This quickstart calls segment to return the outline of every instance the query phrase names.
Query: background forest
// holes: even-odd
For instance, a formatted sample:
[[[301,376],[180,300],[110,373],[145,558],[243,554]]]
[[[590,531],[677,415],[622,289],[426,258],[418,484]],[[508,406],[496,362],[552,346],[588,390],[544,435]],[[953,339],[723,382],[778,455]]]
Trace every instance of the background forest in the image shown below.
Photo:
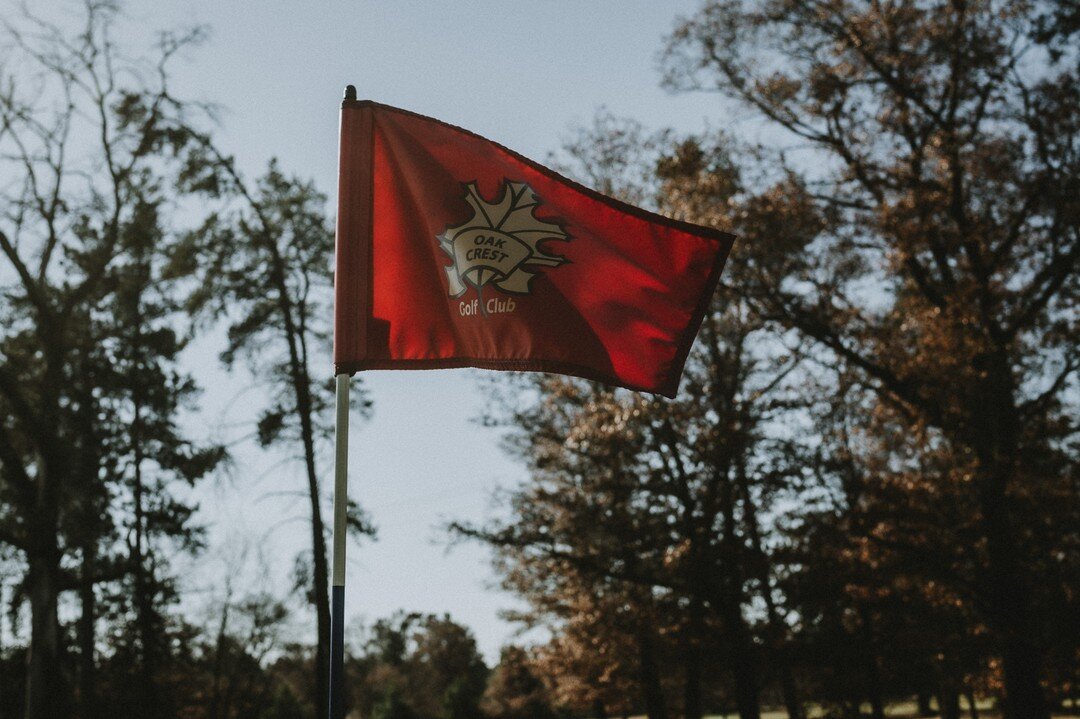
[[[488,667],[471,630],[446,615],[402,611],[357,628],[349,640],[347,670],[352,715],[369,719],[482,719],[775,717],[996,716],[1023,719],[1080,713],[1080,9],[1072,0],[708,1],[669,30],[658,57],[665,89],[729,97],[769,132],[769,142],[719,130],[679,134],[599,111],[549,161],[597,190],[683,220],[721,228],[739,237],[673,401],[550,375],[486,375],[478,381],[491,398],[480,422],[499,431],[526,479],[500,492],[488,521],[448,521],[442,540],[490,547],[501,585],[522,601],[508,616],[529,632]],[[216,108],[172,93],[170,68],[202,41],[202,29],[162,33],[154,52],[138,52],[111,39],[120,8],[101,0],[70,6],[77,23],[54,25],[29,11],[4,19],[0,56],[0,652],[0,719],[70,717],[294,718],[325,715],[328,628],[325,442],[331,428],[328,356],[334,229],[325,192],[269,158],[262,176],[246,177],[216,140]],[[222,366],[256,372],[273,390],[251,436],[302,466],[305,550],[292,567],[293,586],[248,587],[227,577],[211,621],[198,621],[186,610],[182,569],[207,548],[192,489],[232,467],[231,447],[183,419],[203,401],[199,376],[181,358],[189,344],[213,333],[223,337]],[[374,518],[352,504],[349,527],[359,542],[378,541]],[[364,418],[376,410],[360,381],[352,406]],[[308,626],[303,642],[283,629],[298,615]]]

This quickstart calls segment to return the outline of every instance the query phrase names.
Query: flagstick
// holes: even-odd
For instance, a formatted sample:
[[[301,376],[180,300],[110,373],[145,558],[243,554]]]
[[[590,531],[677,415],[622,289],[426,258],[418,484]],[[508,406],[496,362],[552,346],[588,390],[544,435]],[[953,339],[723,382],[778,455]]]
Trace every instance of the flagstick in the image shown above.
[[[344,719],[343,650],[346,535],[348,433],[349,417],[349,398],[350,376],[346,374],[337,374],[336,380],[335,483],[333,505],[333,552],[330,663],[330,680],[329,719]]]

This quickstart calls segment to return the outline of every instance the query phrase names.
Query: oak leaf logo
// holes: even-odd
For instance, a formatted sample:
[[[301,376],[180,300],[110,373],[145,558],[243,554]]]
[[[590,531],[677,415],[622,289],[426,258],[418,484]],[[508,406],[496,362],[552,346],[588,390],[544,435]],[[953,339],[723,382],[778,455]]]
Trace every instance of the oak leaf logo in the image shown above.
[[[536,276],[535,267],[555,267],[568,262],[567,258],[549,254],[539,247],[544,240],[568,241],[570,237],[558,224],[538,219],[533,212],[542,204],[527,183],[506,180],[497,199],[489,203],[480,194],[475,183],[465,183],[467,203],[472,207],[473,216],[463,224],[449,227],[437,237],[441,249],[453,260],[453,264],[444,268],[449,281],[449,295],[455,298],[465,294],[469,286],[476,288],[478,294],[489,284],[509,294],[527,294],[530,290],[530,281]]]

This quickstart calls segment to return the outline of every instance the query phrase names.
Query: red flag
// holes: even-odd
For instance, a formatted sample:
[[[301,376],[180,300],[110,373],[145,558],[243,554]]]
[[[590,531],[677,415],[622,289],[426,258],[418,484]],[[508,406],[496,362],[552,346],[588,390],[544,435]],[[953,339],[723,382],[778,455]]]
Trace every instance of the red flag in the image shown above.
[[[424,369],[461,367],[561,373],[673,397],[682,369],[734,238],[728,233],[665,218],[596,193],[496,143],[440,121],[370,101],[345,100],[342,107],[337,238],[334,363],[338,374],[371,369]]]

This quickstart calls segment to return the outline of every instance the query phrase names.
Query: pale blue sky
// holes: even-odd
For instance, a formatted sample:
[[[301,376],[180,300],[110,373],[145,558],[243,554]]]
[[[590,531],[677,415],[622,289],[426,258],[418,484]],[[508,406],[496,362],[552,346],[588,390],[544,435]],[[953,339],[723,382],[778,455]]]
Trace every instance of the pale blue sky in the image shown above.
[[[659,89],[658,52],[677,15],[692,13],[697,0],[636,0],[503,2],[331,1],[142,0],[126,6],[128,41],[149,30],[202,22],[213,29],[209,43],[187,54],[174,70],[173,93],[223,105],[218,140],[250,177],[263,169],[270,156],[277,156],[285,169],[313,179],[334,201],[338,107],[344,84],[357,84],[360,96],[404,107],[463,126],[542,161],[576,125],[587,123],[600,106],[650,125],[689,131],[728,124],[720,102],[710,95],[672,96]],[[492,489],[520,480],[523,471],[500,452],[497,435],[472,423],[483,404],[482,385],[474,371],[378,372],[365,376],[376,406],[372,421],[353,424],[350,493],[370,511],[381,532],[378,543],[349,547],[347,613],[353,621],[384,616],[397,609],[448,613],[471,628],[490,661],[515,629],[497,617],[498,610],[513,606],[513,598],[494,589],[488,554],[478,546],[447,549],[439,525],[447,518],[480,519],[486,514]],[[200,518],[211,527],[212,550],[188,568],[194,611],[205,611],[220,595],[222,578],[237,565],[243,546],[270,569],[269,588],[281,590],[296,551],[308,546],[305,503],[300,469],[242,444],[232,476],[199,489]],[[197,425],[234,437],[264,399],[242,374],[229,377],[216,364],[216,343],[210,339],[188,352],[191,369],[208,392]]]

